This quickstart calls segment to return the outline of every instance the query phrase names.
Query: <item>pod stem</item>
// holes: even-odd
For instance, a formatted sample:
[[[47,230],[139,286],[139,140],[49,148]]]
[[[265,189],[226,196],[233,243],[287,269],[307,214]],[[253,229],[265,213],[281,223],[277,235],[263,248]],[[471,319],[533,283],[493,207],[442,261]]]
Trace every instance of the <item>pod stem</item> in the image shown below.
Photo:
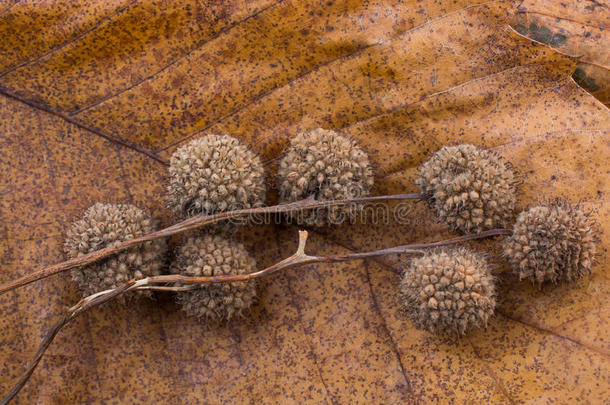
[[[79,315],[94,307],[109,301],[118,296],[133,290],[184,291],[198,288],[202,285],[250,280],[260,278],[288,268],[311,263],[340,262],[363,259],[394,254],[423,254],[425,249],[454,244],[487,237],[512,235],[512,231],[507,229],[493,229],[486,231],[434,242],[404,245],[367,252],[325,256],[312,256],[305,253],[305,249],[308,236],[308,231],[299,231],[299,238],[297,250],[294,254],[268,267],[253,273],[237,275],[226,275],[202,277],[190,277],[179,275],[166,275],[150,277],[138,280],[132,280],[116,288],[99,292],[82,299],[75,305],[67,310],[60,320],[47,332],[37,352],[25,371],[15,385],[0,402],[0,405],[8,404],[27,382],[55,337],[62,328]]]
[[[326,201],[317,201],[311,198],[305,199],[290,203],[272,206],[228,211],[212,215],[198,215],[161,230],[142,236],[117,243],[111,246],[59,263],[43,268],[0,286],[0,294],[4,293],[42,279],[96,262],[104,258],[145,242],[167,237],[185,232],[218,222],[241,218],[248,216],[286,213],[326,207],[378,201],[399,200],[422,200],[428,197],[422,193],[410,193],[406,194],[399,194],[356,198],[350,199]]]

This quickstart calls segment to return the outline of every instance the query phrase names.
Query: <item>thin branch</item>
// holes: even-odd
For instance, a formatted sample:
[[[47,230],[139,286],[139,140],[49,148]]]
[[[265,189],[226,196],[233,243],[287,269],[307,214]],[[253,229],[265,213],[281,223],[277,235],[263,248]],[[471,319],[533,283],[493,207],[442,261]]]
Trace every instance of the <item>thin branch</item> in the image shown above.
[[[151,287],[158,284],[175,284],[179,286],[183,284],[211,284],[252,280],[270,274],[288,267],[304,264],[330,262],[338,262],[358,260],[394,254],[409,253],[421,253],[425,249],[453,244],[495,236],[506,236],[512,234],[511,230],[499,228],[473,234],[466,235],[436,242],[403,245],[374,251],[328,256],[311,256],[304,253],[305,244],[307,237],[307,231],[299,231],[299,248],[295,254],[284,260],[262,270],[248,274],[208,276],[204,277],[191,277],[180,275],[168,275],[154,276],[146,278],[146,283],[141,284],[137,289],[156,289]]]
[[[6,405],[13,399],[27,382],[48,348],[58,333],[63,327],[80,314],[95,306],[100,305],[131,289],[137,282],[131,281],[122,286],[114,289],[105,294],[86,301],[81,299],[82,305],[78,305],[70,309],[51,329],[44,338],[40,346],[33,359],[20,379],[4,398],[0,401],[0,405]]]
[[[45,352],[61,328],[69,322],[70,318],[68,315],[64,315],[50,330],[45,337],[29,366],[16,384],[0,402],[1,405],[6,405],[13,399],[26,383],[29,379],[34,370],[40,361]]]
[[[174,287],[170,286],[155,286],[157,285],[143,286],[142,286],[136,289],[140,290],[162,291],[171,292],[177,292],[193,290],[199,288],[196,284],[191,284],[193,285],[179,286]]]
[[[426,198],[426,194],[416,193],[388,195],[329,201],[316,201],[312,199],[306,199],[291,203],[265,207],[245,209],[224,212],[212,215],[198,215],[161,230],[135,238],[121,242],[109,247],[56,264],[46,267],[0,286],[0,294],[59,273],[84,266],[142,243],[178,234],[222,221],[226,221],[251,215],[261,215],[285,213],[317,208],[388,200],[417,200]]]
[[[374,251],[341,255],[323,256],[310,256],[305,253],[305,249],[308,235],[307,231],[299,231],[299,242],[296,252],[289,257],[262,270],[250,274],[201,277],[190,277],[178,275],[167,275],[150,277],[139,280],[132,280],[117,288],[99,292],[84,298],[68,310],[66,314],[52,327],[43,340],[34,358],[18,382],[0,402],[0,405],[4,405],[10,402],[26,383],[47,349],[59,331],[74,318],[85,311],[109,301],[114,298],[129,291],[139,290],[183,291],[197,288],[198,285],[243,281],[260,278],[290,267],[306,264],[328,262],[340,262],[363,259],[385,255],[407,253],[422,253],[424,249],[453,244],[486,237],[511,235],[512,231],[505,229],[495,229],[479,233],[462,236],[437,242],[403,245]],[[158,285],[159,284],[175,284],[174,286]]]

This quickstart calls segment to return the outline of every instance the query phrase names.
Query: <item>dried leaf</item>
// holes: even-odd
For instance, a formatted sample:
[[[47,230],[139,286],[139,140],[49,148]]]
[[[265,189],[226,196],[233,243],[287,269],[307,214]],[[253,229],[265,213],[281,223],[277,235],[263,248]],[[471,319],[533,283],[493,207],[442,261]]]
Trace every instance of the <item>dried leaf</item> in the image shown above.
[[[369,154],[376,173],[375,194],[417,191],[412,183],[418,166],[441,145],[468,142],[499,151],[520,172],[519,210],[546,198],[562,196],[597,210],[603,230],[601,260],[591,276],[571,286],[550,286],[539,290],[508,275],[499,276],[500,310],[490,327],[454,342],[419,330],[401,314],[397,292],[402,259],[388,258],[357,263],[307,266],[271,276],[261,283],[261,301],[247,320],[211,329],[183,315],[168,294],[127,307],[109,303],[84,315],[62,331],[17,399],[18,403],[154,402],[159,403],[323,403],[469,402],[474,403],[561,402],[600,403],[609,397],[610,347],[607,340],[609,281],[610,209],[609,198],[610,112],[572,80],[577,60],[519,35],[510,26],[518,1],[403,2],[399,1],[249,2],[141,2],[88,0],[38,3],[4,1],[0,6],[0,181],[1,283],[64,259],[61,247],[68,225],[94,202],[129,202],[150,210],[166,224],[176,221],[164,207],[165,164],[176,146],[204,133],[230,132],[262,155],[269,170],[270,203],[275,202],[274,163],[295,132],[324,126],[354,137]],[[50,324],[80,296],[65,273],[0,296],[3,393],[17,380]],[[308,249],[319,254],[357,251],[448,237],[451,233],[423,204],[393,204],[386,223],[358,223],[311,231]],[[237,236],[256,255],[260,268],[291,254],[296,246],[296,228],[288,225],[266,225],[241,231]],[[473,245],[493,249],[493,241]]]
[[[594,0],[587,0],[568,2],[553,0],[538,1],[526,0],[520,6],[511,23],[514,28],[520,33],[539,42],[555,48],[564,53],[578,57],[578,62],[572,77],[577,83],[607,105],[610,105],[610,51],[608,45],[610,38],[608,31],[610,20],[610,7],[607,3]]]

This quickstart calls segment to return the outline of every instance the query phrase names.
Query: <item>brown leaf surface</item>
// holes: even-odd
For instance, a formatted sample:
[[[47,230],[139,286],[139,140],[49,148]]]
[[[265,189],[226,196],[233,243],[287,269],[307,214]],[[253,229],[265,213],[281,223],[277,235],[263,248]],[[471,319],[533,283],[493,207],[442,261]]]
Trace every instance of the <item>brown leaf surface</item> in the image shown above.
[[[576,82],[608,106],[610,106],[610,33],[610,5],[607,1],[589,0],[564,1],[560,0],[525,0],[520,6],[511,23],[517,31],[530,38],[555,48],[567,54],[578,57],[578,61],[573,77]]]
[[[210,329],[182,315],[168,294],[126,308],[112,303],[85,314],[60,333],[16,403],[437,403],[600,403],[610,397],[610,345],[607,334],[610,287],[608,258],[610,215],[610,113],[572,80],[576,60],[517,34],[509,25],[517,5],[513,2],[435,1],[211,2],[88,1],[31,3],[5,0],[0,5],[0,223],[1,283],[62,260],[62,238],[69,224],[94,202],[129,202],[148,209],[168,224],[176,220],[164,208],[165,163],[178,144],[206,132],[227,132],[250,144],[269,164],[270,203],[274,202],[273,164],[294,132],[323,126],[354,136],[369,153],[376,172],[375,194],[416,191],[412,183],[418,165],[442,145],[467,141],[502,153],[520,173],[519,210],[546,198],[561,196],[597,209],[604,234],[600,262],[591,276],[571,286],[546,287],[541,291],[508,275],[499,276],[501,304],[491,327],[454,342],[418,330],[402,316],[397,291],[401,261],[395,258],[341,264],[307,266],[271,276],[261,282],[261,300],[248,320]],[[76,302],[79,294],[66,273],[0,296],[1,388],[6,393],[32,357],[43,335],[65,307]],[[407,203],[385,224],[356,224],[312,231],[308,248],[315,253],[339,253],[442,238],[452,234],[421,204]],[[256,255],[261,268],[294,252],[297,236],[295,227],[270,225],[245,230],[237,235]],[[490,241],[475,246],[494,247]]]

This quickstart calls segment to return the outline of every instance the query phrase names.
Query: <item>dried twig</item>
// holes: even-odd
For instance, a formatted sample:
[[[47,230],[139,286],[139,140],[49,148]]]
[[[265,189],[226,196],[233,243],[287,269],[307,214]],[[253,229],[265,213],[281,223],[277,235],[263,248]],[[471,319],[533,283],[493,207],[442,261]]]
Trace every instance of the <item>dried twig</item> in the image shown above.
[[[198,215],[156,232],[121,242],[97,251],[46,267],[0,286],[0,294],[59,273],[92,263],[141,243],[174,235],[215,223],[252,215],[263,215],[293,212],[324,207],[379,201],[398,200],[417,200],[426,198],[426,194],[416,193],[400,194],[357,198],[351,199],[327,201],[316,201],[312,199],[306,199],[291,203],[265,207],[245,209],[224,212],[212,215]]]
[[[80,314],[95,306],[111,300],[115,297],[131,289],[137,282],[131,281],[98,297],[82,302],[86,300],[81,300],[78,305],[70,309],[51,329],[44,338],[40,346],[33,359],[19,380],[15,385],[0,402],[0,405],[6,405],[13,399],[27,382],[40,361],[45,352],[61,329],[72,320]]]
[[[167,275],[151,277],[139,280],[132,280],[121,286],[113,289],[102,291],[84,298],[68,310],[66,314],[52,327],[43,340],[34,358],[18,382],[0,402],[0,405],[6,404],[12,400],[29,379],[44,353],[60,330],[79,314],[129,291],[137,290],[183,291],[197,288],[201,285],[251,280],[265,276],[287,268],[310,263],[335,262],[358,260],[392,254],[410,253],[423,253],[423,249],[452,244],[489,237],[510,235],[512,231],[505,229],[492,229],[484,232],[462,236],[437,242],[405,245],[367,252],[327,256],[310,256],[305,253],[305,248],[308,235],[307,231],[299,231],[299,241],[297,251],[289,257],[262,270],[248,274],[201,277],[190,277],[178,275]]]
[[[299,231],[299,246],[297,251],[294,255],[260,271],[247,274],[235,275],[226,275],[199,277],[191,277],[179,275],[166,275],[156,276],[145,278],[146,282],[139,285],[135,289],[181,291],[195,288],[199,285],[252,280],[275,272],[285,268],[303,264],[329,262],[337,262],[358,260],[394,254],[409,253],[421,253],[425,249],[459,243],[471,240],[495,236],[504,236],[512,234],[512,230],[504,229],[494,229],[486,231],[435,242],[404,245],[368,252],[352,253],[344,255],[322,256],[312,256],[304,254],[305,243],[308,235],[306,231]],[[167,284],[174,284],[174,286],[167,286]],[[165,286],[157,286],[161,283]]]

